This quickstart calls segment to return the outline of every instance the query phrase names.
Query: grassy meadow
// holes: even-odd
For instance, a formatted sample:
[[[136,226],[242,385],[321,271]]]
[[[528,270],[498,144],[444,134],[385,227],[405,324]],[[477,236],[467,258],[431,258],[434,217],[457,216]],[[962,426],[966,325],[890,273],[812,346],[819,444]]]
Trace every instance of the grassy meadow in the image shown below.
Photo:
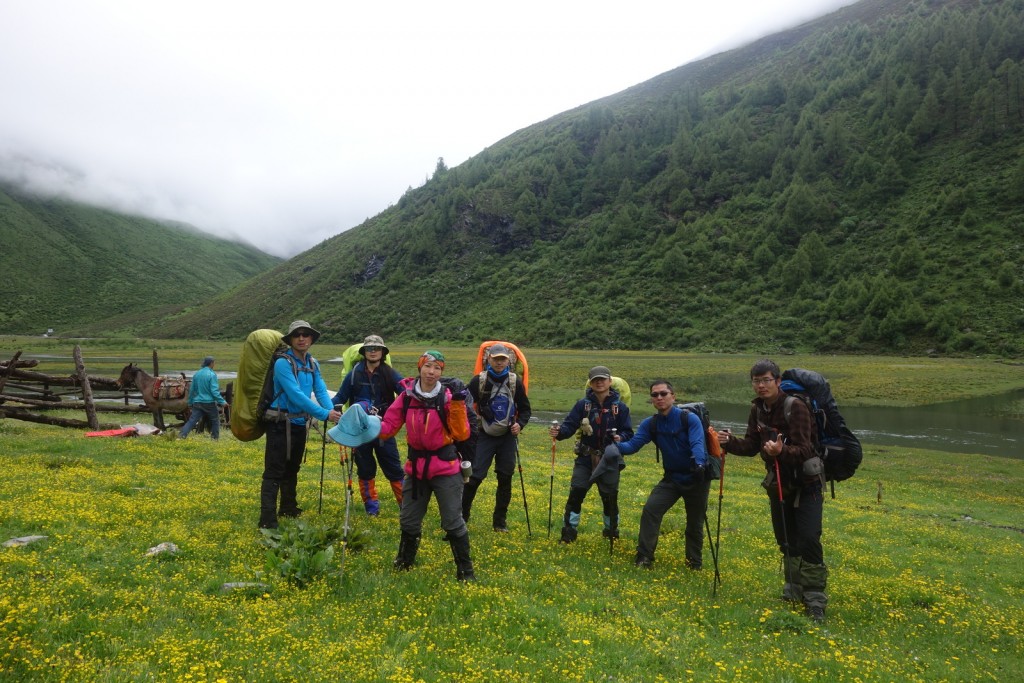
[[[269,570],[256,523],[263,445],[224,437],[89,439],[77,431],[0,419],[0,540],[37,534],[47,538],[23,547],[0,548],[0,680],[87,681],[441,681],[1007,681],[1024,679],[1024,582],[1019,569],[1024,543],[1024,460],[866,445],[863,468],[826,504],[824,540],[830,579],[828,620],[817,626],[778,599],[782,577],[769,523],[759,460],[728,457],[721,505],[720,586],[712,595],[713,567],[707,550],[703,573],[684,569],[681,506],[667,515],[653,571],[632,567],[640,510],[660,471],[649,448],[628,459],[620,494],[623,539],[612,550],[601,536],[600,503],[595,490],[585,500],[579,542],[558,545],[558,519],[566,498],[572,458],[569,441],[557,444],[551,536],[547,532],[552,447],[539,424],[523,432],[520,447],[531,531],[529,535],[518,482],[506,534],[494,534],[488,522],[494,494],[494,476],[481,488],[470,529],[478,583],[460,586],[434,508],[428,515],[417,568],[400,574],[390,568],[398,540],[397,507],[383,491],[381,517],[369,518],[354,504],[352,528],[369,539],[368,546],[344,554],[336,547],[326,573],[300,587]],[[665,375],[677,383],[681,398],[747,401],[746,371],[754,357],[616,352],[526,351],[531,359],[531,395],[538,410],[566,411],[581,391],[587,367],[603,362],[632,383],[636,418],[650,413],[642,398],[643,380]],[[868,357],[788,357],[779,364],[820,368],[830,379],[841,404],[910,405],[1024,387],[1024,367],[990,360]],[[236,368],[238,343],[80,341],[91,374],[113,375],[128,359],[146,363],[158,347],[162,369],[195,369],[207,352],[217,356],[219,371]],[[305,525],[338,529],[345,514],[345,483],[337,445],[327,445],[322,512],[317,514],[322,442],[313,436],[298,487]],[[69,355],[74,341],[0,338],[0,355]],[[475,350],[443,348],[452,374],[469,375]],[[395,367],[408,372],[421,347],[392,348]],[[178,554],[149,557],[146,550],[164,542],[175,543]],[[321,361],[339,355],[344,346],[314,346]],[[340,382],[337,367],[324,363],[331,390]],[[719,498],[714,488],[708,515],[715,530]],[[255,588],[225,591],[229,582],[254,582]],[[43,363],[38,370],[58,374],[56,360]]]

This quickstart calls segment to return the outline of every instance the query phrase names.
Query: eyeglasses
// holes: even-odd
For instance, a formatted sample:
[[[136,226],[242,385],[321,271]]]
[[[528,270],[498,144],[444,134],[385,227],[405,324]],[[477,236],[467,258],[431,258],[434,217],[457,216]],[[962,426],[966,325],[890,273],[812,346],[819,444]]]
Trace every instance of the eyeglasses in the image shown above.
[[[653,391],[649,394],[652,398],[656,398],[665,397],[671,395],[671,392],[667,391]]]
[[[751,381],[752,384],[756,386],[761,385],[768,385],[774,383],[777,379],[773,377],[771,378],[753,378]]]
[[[312,338],[313,336],[312,332],[308,331],[303,331],[299,330],[294,332],[292,336],[299,337],[308,337]]]

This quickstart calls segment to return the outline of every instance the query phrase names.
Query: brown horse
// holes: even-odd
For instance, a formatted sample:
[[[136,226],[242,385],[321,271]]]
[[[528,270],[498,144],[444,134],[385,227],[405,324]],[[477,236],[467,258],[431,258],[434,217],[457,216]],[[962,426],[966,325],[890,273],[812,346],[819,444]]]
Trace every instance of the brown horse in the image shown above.
[[[154,425],[161,430],[166,430],[163,418],[163,410],[171,413],[183,420],[188,408],[189,379],[174,377],[152,377],[135,364],[131,363],[123,368],[117,382],[117,387],[135,386],[141,393],[143,401],[154,417]]]

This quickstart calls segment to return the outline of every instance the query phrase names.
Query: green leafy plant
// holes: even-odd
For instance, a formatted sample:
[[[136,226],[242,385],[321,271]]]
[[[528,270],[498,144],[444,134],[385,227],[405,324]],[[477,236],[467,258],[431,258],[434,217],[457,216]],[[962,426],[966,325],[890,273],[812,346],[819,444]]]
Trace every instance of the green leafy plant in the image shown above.
[[[265,567],[269,573],[277,574],[301,587],[325,573],[335,553],[335,545],[342,537],[342,530],[333,524],[308,523],[300,519],[293,522],[285,522],[277,529],[262,529],[263,543],[267,548]]]
[[[278,529],[262,529],[262,542],[267,547],[265,565],[266,572],[279,575],[301,588],[328,570],[336,553],[344,544],[348,552],[356,552],[370,547],[372,535],[364,530],[350,531],[346,540],[343,528],[334,523],[318,519],[312,523],[301,520],[285,521]]]

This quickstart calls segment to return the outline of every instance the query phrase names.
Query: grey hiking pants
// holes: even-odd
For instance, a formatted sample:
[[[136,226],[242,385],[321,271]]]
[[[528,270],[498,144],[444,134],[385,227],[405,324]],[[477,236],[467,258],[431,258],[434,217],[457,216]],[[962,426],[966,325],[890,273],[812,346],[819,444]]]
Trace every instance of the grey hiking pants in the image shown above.
[[[654,559],[659,537],[661,524],[665,515],[681,497],[684,502],[686,519],[685,534],[685,556],[687,565],[694,568],[702,567],[702,556],[704,524],[710,487],[710,481],[687,485],[678,484],[667,477],[661,480],[652,490],[644,506],[641,518],[637,554],[651,560]]]

